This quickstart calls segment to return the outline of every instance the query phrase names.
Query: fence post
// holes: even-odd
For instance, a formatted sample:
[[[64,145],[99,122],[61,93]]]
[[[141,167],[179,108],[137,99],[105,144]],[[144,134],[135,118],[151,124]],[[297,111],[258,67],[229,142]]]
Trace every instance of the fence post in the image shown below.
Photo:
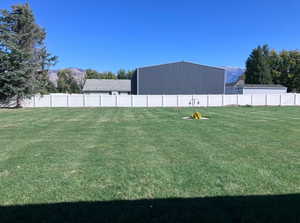
[[[164,95],[162,95],[162,107],[164,107]]]
[[[147,94],[146,99],[146,107],[149,107],[149,96]]]
[[[253,94],[251,94],[251,106],[253,106]]]
[[[179,95],[177,95],[177,100],[176,98],[177,102],[177,109],[179,106]]]
[[[134,107],[134,98],[132,94],[131,97],[131,107]]]
[[[81,95],[83,96],[83,107],[87,106],[86,105],[85,94]]]
[[[53,98],[52,100],[52,95],[50,93],[50,107],[54,106],[53,105],[53,101],[52,103]]]
[[[207,107],[209,107],[209,95],[207,95]]]
[[[268,106],[268,94],[265,94],[265,106]]]
[[[65,95],[67,96],[67,107],[69,107],[69,94]]]
[[[222,98],[222,108],[225,104],[225,95],[223,93]]]
[[[280,101],[279,105],[282,106],[282,94],[280,94]]]
[[[119,96],[115,95],[115,106],[118,107],[118,97]]]
[[[192,95],[192,107],[194,107],[194,95]]]
[[[36,95],[34,95],[33,98],[33,106],[35,109],[36,105]]]
[[[102,101],[101,94],[99,94],[99,107],[102,107]]]
[[[298,105],[297,104],[297,95],[298,94],[294,93],[294,106]]]

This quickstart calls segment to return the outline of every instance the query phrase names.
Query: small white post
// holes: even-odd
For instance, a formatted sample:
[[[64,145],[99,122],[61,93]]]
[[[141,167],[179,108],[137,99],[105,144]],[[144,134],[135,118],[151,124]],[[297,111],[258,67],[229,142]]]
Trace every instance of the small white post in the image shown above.
[[[209,107],[209,95],[207,95],[207,107]]]
[[[236,95],[236,101],[238,107],[239,105],[239,94]]]
[[[146,99],[146,107],[149,107],[149,96],[147,94]]]
[[[69,94],[67,94],[67,107],[71,106],[69,104]]]
[[[282,106],[282,94],[280,94],[280,101],[279,105]]]
[[[131,97],[131,107],[134,107],[134,98],[132,94]]]
[[[115,95],[115,106],[118,107],[118,97],[119,96]]]
[[[33,107],[36,107],[36,95],[34,95],[33,98]]]
[[[83,96],[83,107],[87,106],[86,105],[86,103],[85,94],[81,95]]]
[[[194,95],[192,95],[192,107],[194,107]]]
[[[268,106],[268,94],[265,94],[265,106]]]
[[[50,107],[54,106],[53,105],[53,101],[52,103],[53,98],[52,100],[52,95],[50,93]]]
[[[298,105],[297,104],[297,94],[295,92],[294,97],[294,106]]]
[[[225,104],[225,95],[223,93],[222,98],[222,106],[226,105]]]
[[[251,94],[251,106],[253,106],[253,94]]]
[[[164,95],[162,95],[162,107],[164,107]]]
[[[99,107],[103,106],[102,105],[102,98],[100,94],[99,95]]]
[[[177,109],[179,106],[179,95],[177,95],[177,100],[176,98],[177,102]]]

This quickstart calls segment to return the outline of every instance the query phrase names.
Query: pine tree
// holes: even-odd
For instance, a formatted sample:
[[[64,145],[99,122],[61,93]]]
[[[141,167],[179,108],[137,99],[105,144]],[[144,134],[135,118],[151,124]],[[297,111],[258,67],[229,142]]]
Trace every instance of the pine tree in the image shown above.
[[[21,100],[41,91],[44,87],[45,80],[45,69],[48,64],[55,61],[57,57],[51,57],[49,53],[47,53],[44,43],[46,32],[40,26],[36,24],[34,16],[29,4],[11,6],[13,7],[11,11],[5,10],[1,10],[0,21],[0,102],[8,103],[15,99],[19,108],[21,104]],[[41,77],[41,71],[44,76],[42,79]]]
[[[255,49],[253,50],[246,63],[246,70],[245,74],[246,78],[245,80],[247,84],[272,84],[272,78],[270,65],[269,56],[269,49],[267,45],[263,45],[265,46],[259,46]]]

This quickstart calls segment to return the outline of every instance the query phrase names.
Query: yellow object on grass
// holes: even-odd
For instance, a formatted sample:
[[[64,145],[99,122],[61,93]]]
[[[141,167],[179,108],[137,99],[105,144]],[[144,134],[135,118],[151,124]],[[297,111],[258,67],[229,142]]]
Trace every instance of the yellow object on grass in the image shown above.
[[[195,112],[192,117],[194,118],[192,119],[200,120],[202,118],[202,114],[199,112]]]

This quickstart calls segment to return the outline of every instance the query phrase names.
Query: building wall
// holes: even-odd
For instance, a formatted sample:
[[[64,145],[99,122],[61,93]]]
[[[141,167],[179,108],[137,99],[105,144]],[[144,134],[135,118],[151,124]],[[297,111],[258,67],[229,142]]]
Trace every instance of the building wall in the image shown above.
[[[243,93],[243,89],[241,88],[240,88],[233,86],[227,86],[225,92],[227,94],[242,94]]]
[[[135,94],[146,95],[171,95],[180,94],[184,95],[193,94],[224,94],[225,88],[225,70],[222,69],[184,62],[175,63],[141,68],[137,69],[137,73],[133,79],[133,82],[137,82],[132,84],[133,89],[132,89]]]
[[[262,87],[262,89],[250,88],[244,88],[243,90],[243,94],[282,94],[287,93],[287,89],[275,88],[267,88],[263,89]]]

